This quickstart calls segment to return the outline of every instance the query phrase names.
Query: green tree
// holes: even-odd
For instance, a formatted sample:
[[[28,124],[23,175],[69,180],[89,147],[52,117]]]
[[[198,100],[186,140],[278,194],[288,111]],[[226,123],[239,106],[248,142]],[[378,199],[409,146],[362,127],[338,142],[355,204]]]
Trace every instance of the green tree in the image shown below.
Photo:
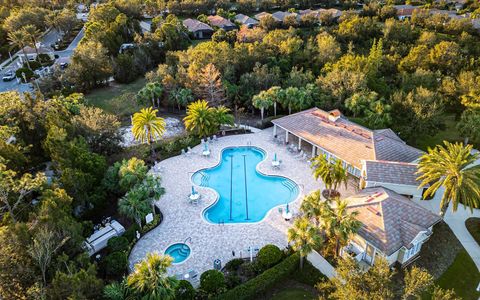
[[[171,98],[171,102],[176,104],[177,105],[179,110],[183,107],[187,107],[189,103],[193,101],[195,99],[191,90],[187,88],[178,88],[170,92],[169,97]]]
[[[135,157],[130,158],[132,159],[127,160],[123,160],[118,170],[118,182],[119,186],[123,191],[127,191],[134,187],[134,186],[139,184],[143,182],[147,175],[148,169],[144,161]]]
[[[164,133],[166,124],[163,118],[157,116],[157,110],[150,107],[141,110],[133,115],[132,122],[132,131],[135,139],[142,143],[146,143],[145,142],[151,146],[152,157],[156,156],[155,155],[155,151],[153,145],[156,139],[160,138]]]
[[[264,110],[267,109],[272,106],[275,101],[271,96],[271,93],[268,93],[268,91],[262,91],[260,94],[256,95],[252,98],[252,104],[255,108],[260,109],[261,113],[261,119],[263,122],[264,116]]]
[[[337,198],[334,200],[335,206],[330,206],[323,215],[322,226],[326,232],[328,237],[334,242],[334,252],[336,257],[339,256],[341,248],[347,244],[349,240],[361,227],[361,223],[356,219],[358,212],[354,211],[352,212],[348,211],[348,202]]]
[[[321,194],[320,190],[315,190],[317,191],[312,192],[304,197],[300,208],[301,212],[309,219],[315,219],[315,224],[318,228],[322,222],[322,218],[326,211],[326,202],[322,201]]]
[[[306,218],[300,218],[295,220],[293,227],[289,229],[287,234],[289,243],[291,244],[293,250],[300,252],[300,268],[303,269],[303,259],[311,252],[315,249],[321,247],[323,242],[322,238],[317,228],[311,225],[310,221]]]
[[[148,198],[148,192],[144,188],[138,187],[132,189],[123,197],[118,201],[118,209],[120,213],[135,221],[141,229],[143,218],[152,211],[151,206],[151,199]]]
[[[25,47],[28,45],[30,40],[28,36],[25,31],[21,30],[18,31],[8,32],[8,39],[11,45],[20,49],[21,50],[24,57],[24,61],[25,61],[29,69],[31,69],[31,68],[28,57],[25,51]]]
[[[418,178],[421,182],[419,187],[424,187],[428,186],[424,194],[425,197],[433,196],[442,186],[444,190],[440,204],[440,215],[444,216],[451,202],[453,213],[457,210],[459,203],[462,203],[473,211],[473,208],[478,208],[480,204],[480,166],[471,167],[470,165],[475,162],[478,157],[478,154],[472,154],[472,145],[463,145],[460,143],[450,143],[444,140],[444,145],[438,145],[434,148],[429,148],[427,153],[420,158],[418,170]]]
[[[323,281],[317,285],[318,291],[322,294],[328,293],[328,299],[335,299],[339,300],[356,299],[361,300],[380,299],[385,300],[394,299],[394,294],[392,288],[392,276],[395,274],[391,271],[387,261],[383,258],[377,258],[374,265],[366,271],[362,270],[357,262],[350,258],[339,260],[336,270],[336,276],[327,281]]]
[[[457,124],[457,129],[461,135],[465,137],[464,144],[468,144],[470,138],[475,143],[480,142],[480,110],[466,109],[462,114],[460,120]]]
[[[185,126],[188,131],[193,133],[199,137],[204,137],[213,134],[219,130],[221,124],[228,124],[233,125],[233,116],[229,112],[227,108],[222,106],[215,108],[209,107],[207,101],[203,100],[199,100],[188,105],[186,118],[185,116],[184,120]]]
[[[328,62],[332,62],[336,60],[340,56],[341,52],[341,48],[335,37],[331,35],[326,32],[321,32],[323,33],[318,34],[316,38],[317,46],[318,50],[317,59],[322,66]]]
[[[173,260],[170,256],[162,256],[158,254],[149,253],[144,260],[136,264],[134,270],[127,278],[127,284],[133,293],[144,299],[164,299],[166,300],[173,299],[175,295],[175,289],[178,283],[178,282],[175,278],[167,276],[167,269],[171,264]]]
[[[37,44],[37,39],[40,37],[41,33],[35,26],[31,24],[28,24],[21,28],[24,32],[28,42],[26,44],[31,46],[35,49],[37,56],[37,61],[39,58],[39,54]]]
[[[334,160],[334,161],[327,159],[326,155],[319,155],[312,160],[312,164],[311,166],[313,175],[315,179],[320,178],[325,185],[329,199],[333,194],[339,194],[336,189],[343,183],[346,187],[348,180],[348,174],[346,170],[343,166],[342,161],[338,159]]]
[[[154,83],[147,83],[144,88],[141,89],[137,94],[137,101],[143,104],[149,103],[147,101],[151,101],[153,107],[157,106],[160,107],[160,99],[162,96],[164,90],[161,84],[157,82],[152,82]]]
[[[405,287],[404,287],[402,299],[420,299],[423,293],[433,286],[434,282],[434,277],[425,270],[415,266],[410,269],[411,270],[406,270],[404,279]]]

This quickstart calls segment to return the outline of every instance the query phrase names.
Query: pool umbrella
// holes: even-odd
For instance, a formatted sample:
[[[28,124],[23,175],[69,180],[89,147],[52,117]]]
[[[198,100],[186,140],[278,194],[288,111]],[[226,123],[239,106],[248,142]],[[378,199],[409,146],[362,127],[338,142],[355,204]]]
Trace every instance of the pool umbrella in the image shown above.
[[[194,190],[194,186],[192,186],[192,195],[195,195],[196,193],[195,188]]]
[[[208,143],[204,143],[204,151],[208,151]]]
[[[277,155],[278,154],[274,153],[274,161],[277,161]]]
[[[286,208],[286,212],[288,215],[289,211],[289,205],[287,202]]]

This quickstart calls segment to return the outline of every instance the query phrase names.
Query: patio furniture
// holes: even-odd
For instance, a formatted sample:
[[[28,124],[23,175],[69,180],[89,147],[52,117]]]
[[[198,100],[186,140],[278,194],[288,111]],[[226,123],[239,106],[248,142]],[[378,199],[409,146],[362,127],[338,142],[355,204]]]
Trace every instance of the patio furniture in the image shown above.
[[[216,135],[213,135],[213,139],[214,141],[218,141],[218,139]]]
[[[194,281],[198,281],[199,277],[198,279],[198,272],[194,271],[195,270],[190,270],[188,273],[190,280]]]
[[[206,142],[204,138],[203,137],[201,140],[201,144],[207,143]]]
[[[188,149],[188,152],[186,153],[192,154],[196,154],[196,152],[192,150],[193,149],[189,146],[187,149]]]
[[[295,157],[295,158],[300,159],[305,155],[304,151],[302,149]]]
[[[194,205],[198,204],[198,202],[200,198],[201,197],[199,193],[194,193],[196,194],[191,194],[188,196],[188,200],[189,204],[196,204]]]
[[[204,150],[202,153],[203,156],[205,157],[209,157],[210,155],[210,150]]]
[[[280,167],[281,161],[277,160],[273,160],[272,163],[272,168],[277,169]]]
[[[185,149],[181,149],[181,155],[183,156],[187,156],[187,151],[186,153]]]
[[[212,137],[208,137],[207,140],[210,144],[211,143],[213,142],[213,138]]]

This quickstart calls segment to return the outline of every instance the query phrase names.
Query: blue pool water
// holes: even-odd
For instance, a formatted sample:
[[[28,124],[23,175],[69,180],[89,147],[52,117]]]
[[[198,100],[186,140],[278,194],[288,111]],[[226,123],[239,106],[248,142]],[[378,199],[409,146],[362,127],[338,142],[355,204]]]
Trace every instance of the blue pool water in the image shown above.
[[[188,258],[191,252],[191,250],[189,246],[183,243],[177,243],[171,245],[165,250],[165,254],[170,256],[174,259],[172,263],[178,263],[182,262]]]
[[[215,167],[198,171],[192,177],[193,182],[197,185],[213,188],[219,193],[219,200],[204,211],[204,215],[205,219],[212,223],[251,223],[260,221],[265,217],[269,210],[280,205],[285,205],[294,200],[298,195],[299,189],[296,183],[289,179],[278,176],[267,176],[257,172],[256,167],[265,157],[265,153],[260,149],[253,147],[237,147],[233,148],[227,148],[222,151],[222,155],[220,163]]]

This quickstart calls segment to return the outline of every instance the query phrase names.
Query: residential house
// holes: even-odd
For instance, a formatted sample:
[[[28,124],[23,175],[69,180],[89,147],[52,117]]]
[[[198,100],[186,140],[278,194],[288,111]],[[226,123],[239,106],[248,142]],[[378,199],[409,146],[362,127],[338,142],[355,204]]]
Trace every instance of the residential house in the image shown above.
[[[20,51],[19,59],[23,64],[25,61],[25,54],[29,61],[35,61],[37,58],[37,52],[39,56],[41,54],[46,55],[52,60],[56,59],[55,58],[54,51],[51,47],[49,47],[39,44],[38,43],[37,48],[37,49],[33,47],[28,46],[24,47],[22,51]]]
[[[229,20],[225,18],[218,15],[214,15],[216,16],[208,16],[207,18],[211,26],[216,27],[217,27],[226,31],[234,30],[237,29],[237,26]]]
[[[254,16],[255,19],[259,21],[262,20],[260,19],[266,16],[271,16],[271,14],[266,12],[262,12],[260,13],[259,13],[255,15]]]
[[[337,110],[327,112],[317,108],[312,108],[307,110],[276,119],[272,121],[274,125],[273,134],[287,143],[298,143],[298,148],[310,153],[312,157],[323,154],[329,159],[338,159],[342,161],[345,168],[355,177],[360,178],[363,165],[363,161],[369,161],[373,160],[414,163],[424,152],[408,145],[390,129],[372,130],[350,121]]]
[[[286,12],[280,11],[278,11],[274,13],[273,12],[272,17],[279,23],[283,23],[286,17],[292,15],[297,16],[297,14],[295,13]]]
[[[399,20],[401,20],[410,19],[415,9],[419,8],[418,6],[406,5],[394,5],[394,7],[397,11],[397,16]]]
[[[183,21],[183,24],[187,29],[192,36],[196,39],[206,39],[211,37],[214,31],[213,28],[208,25],[195,19],[190,19],[190,18]]]
[[[258,21],[250,17],[243,14],[237,14],[235,17],[235,21],[245,26],[247,26],[247,28],[252,28],[258,25],[259,23]]]
[[[368,266],[373,265],[377,257],[384,257],[390,265],[406,266],[417,258],[422,246],[431,236],[433,226],[441,220],[440,216],[435,214],[411,200],[387,188],[379,187],[375,188],[367,188],[352,196],[345,199],[348,203],[348,210],[358,212],[357,218],[361,223],[360,229],[347,246],[342,251],[343,256],[349,255],[359,262]]]

